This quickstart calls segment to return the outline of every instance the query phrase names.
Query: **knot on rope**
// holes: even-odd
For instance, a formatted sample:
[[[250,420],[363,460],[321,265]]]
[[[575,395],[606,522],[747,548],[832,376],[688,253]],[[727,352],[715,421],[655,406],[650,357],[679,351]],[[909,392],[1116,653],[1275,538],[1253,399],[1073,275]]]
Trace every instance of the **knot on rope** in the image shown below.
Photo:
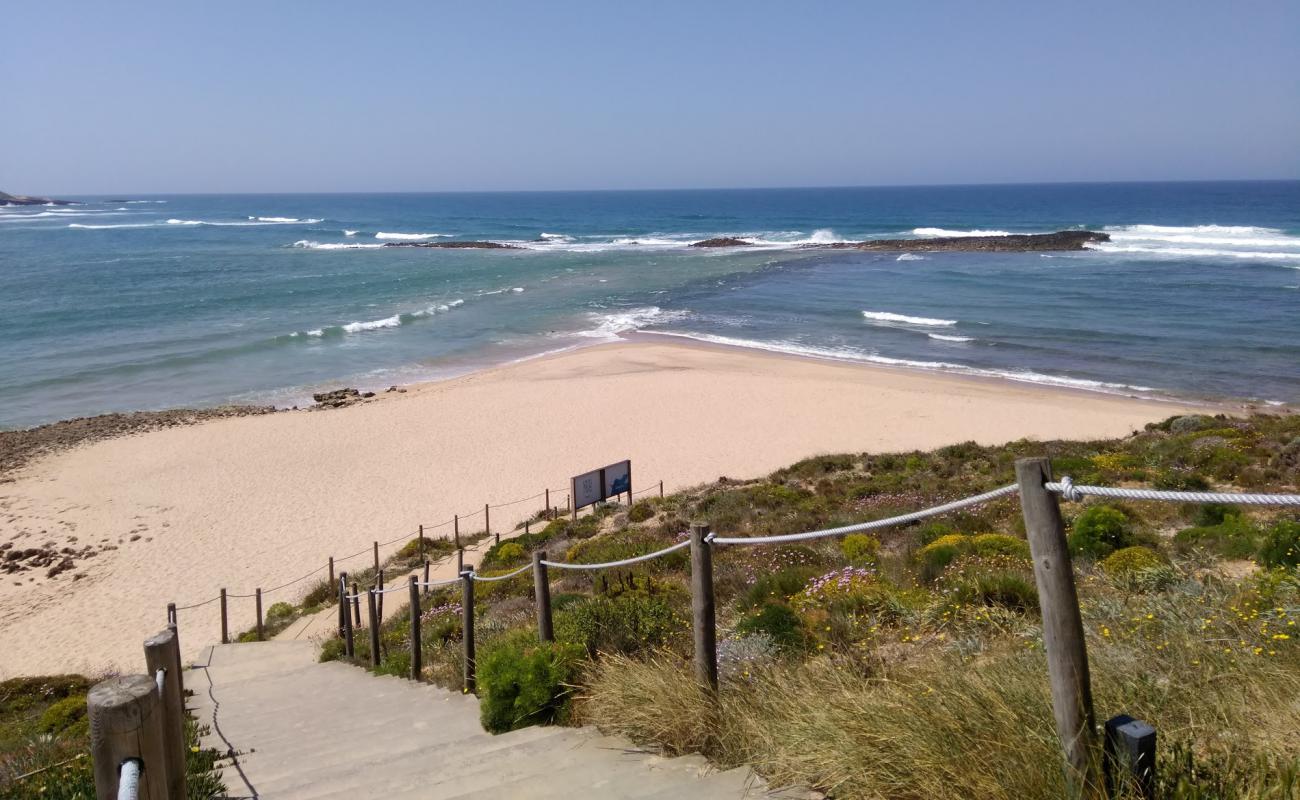
[[[1083,500],[1083,494],[1074,485],[1071,477],[1067,475],[1060,479],[1061,496],[1068,501],[1077,502]]]
[[[716,537],[716,533],[710,532],[704,537],[703,541],[706,543],[711,544]]]

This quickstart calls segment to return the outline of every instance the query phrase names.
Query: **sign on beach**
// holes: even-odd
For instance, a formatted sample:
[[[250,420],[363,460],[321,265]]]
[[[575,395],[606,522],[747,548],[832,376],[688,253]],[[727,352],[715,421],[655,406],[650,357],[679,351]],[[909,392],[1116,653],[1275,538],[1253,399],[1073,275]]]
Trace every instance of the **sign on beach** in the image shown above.
[[[579,509],[621,494],[631,492],[631,471],[630,460],[624,460],[590,472],[571,478],[571,490],[574,514]]]

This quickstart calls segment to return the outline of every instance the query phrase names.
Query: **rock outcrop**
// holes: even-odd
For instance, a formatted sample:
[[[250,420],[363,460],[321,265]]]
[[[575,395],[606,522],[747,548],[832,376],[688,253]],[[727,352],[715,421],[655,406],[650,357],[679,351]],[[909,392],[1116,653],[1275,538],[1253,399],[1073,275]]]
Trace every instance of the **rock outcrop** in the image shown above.
[[[348,387],[321,393],[313,394],[313,400],[318,404],[317,408],[342,408],[376,396],[374,392],[362,392],[357,389]]]
[[[690,246],[700,248],[719,248],[742,247],[753,246],[753,243],[745,240],[733,237],[717,237],[692,243]]]
[[[4,192],[0,192],[0,206],[10,205],[17,206],[44,205],[54,205],[59,206],[74,205],[73,201],[60,200],[40,197],[13,195]]]
[[[1076,251],[1085,249],[1085,244],[1110,241],[1109,234],[1090,231],[1059,231],[1054,233],[1040,234],[1022,234],[987,236],[963,236],[920,239],[903,239],[869,240],[854,243],[812,244],[804,246],[812,248],[853,249],[872,251],[913,252],[944,252],[948,251],[987,252]]]

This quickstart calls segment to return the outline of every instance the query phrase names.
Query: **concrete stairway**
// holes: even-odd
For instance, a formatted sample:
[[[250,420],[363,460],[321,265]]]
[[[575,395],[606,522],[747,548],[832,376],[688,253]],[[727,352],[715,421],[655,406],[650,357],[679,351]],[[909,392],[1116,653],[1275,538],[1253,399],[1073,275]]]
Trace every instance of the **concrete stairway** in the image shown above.
[[[235,762],[223,769],[230,797],[297,798],[641,798],[790,798],[816,796],[803,792],[770,793],[748,767],[718,772],[699,756],[668,759],[640,750],[625,740],[603,736],[593,728],[533,727],[493,737],[480,728],[477,698],[393,677],[376,677],[360,669],[338,663],[316,664],[316,647],[308,641],[279,641],[216,646],[206,649],[186,675],[185,686],[194,693],[189,704],[201,721],[212,728],[203,744],[236,754]]]

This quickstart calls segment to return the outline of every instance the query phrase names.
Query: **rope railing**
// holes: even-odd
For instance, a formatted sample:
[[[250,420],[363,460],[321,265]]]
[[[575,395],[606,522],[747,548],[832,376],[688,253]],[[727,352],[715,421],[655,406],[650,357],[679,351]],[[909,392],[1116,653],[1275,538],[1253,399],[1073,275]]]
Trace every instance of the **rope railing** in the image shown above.
[[[686,540],[657,551],[643,555],[615,561],[591,564],[580,564],[542,560],[543,564],[550,567],[573,570],[594,570],[625,566],[654,559],[685,548],[690,546],[690,541]]]
[[[461,583],[461,578],[457,577],[457,578],[425,582],[416,581],[416,586],[423,589],[429,589]]]
[[[399,591],[404,591],[408,590],[408,586],[405,584],[401,584],[396,586],[388,588],[383,588],[373,587],[367,590],[370,593],[377,596],[393,593]]]
[[[1077,502],[1088,496],[1136,500],[1160,501],[1182,503],[1213,503],[1270,506],[1300,506],[1300,494],[1227,493],[1223,492],[1160,490],[1133,488],[1076,485],[1069,476],[1063,476],[1060,481],[1044,483],[1044,487],[1047,491],[1059,494],[1066,500]]]
[[[530,569],[532,565],[527,564],[509,573],[497,576],[483,576],[475,572],[471,572],[471,576],[473,580],[481,582],[488,582],[505,580],[516,576]]]
[[[166,670],[160,667],[155,674],[155,681],[159,693],[162,694],[164,691],[166,674]]]
[[[117,798],[121,800],[137,800],[138,796],[142,762],[138,759],[132,758],[126,760],[120,765]]]

